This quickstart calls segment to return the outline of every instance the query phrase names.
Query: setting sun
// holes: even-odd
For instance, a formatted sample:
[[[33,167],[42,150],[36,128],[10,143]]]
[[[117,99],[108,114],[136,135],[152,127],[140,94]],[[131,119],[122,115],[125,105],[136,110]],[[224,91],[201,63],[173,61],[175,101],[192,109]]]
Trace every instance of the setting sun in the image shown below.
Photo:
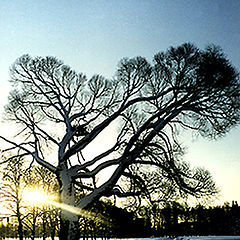
[[[34,204],[43,204],[47,203],[50,199],[50,195],[49,197],[48,194],[41,189],[37,188],[28,188],[30,189],[26,189],[23,194],[23,200]]]

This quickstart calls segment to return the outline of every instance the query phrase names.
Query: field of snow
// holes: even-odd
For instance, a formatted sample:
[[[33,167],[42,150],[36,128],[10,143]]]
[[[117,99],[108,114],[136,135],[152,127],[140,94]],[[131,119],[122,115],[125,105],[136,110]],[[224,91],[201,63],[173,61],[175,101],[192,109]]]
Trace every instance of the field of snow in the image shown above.
[[[115,240],[240,240],[240,236],[178,236],[180,237],[172,238],[165,237],[159,238],[138,238],[114,239]]]
[[[178,237],[173,240],[240,240],[240,236],[196,236],[192,237]]]
[[[175,240],[240,240],[240,236],[202,236],[198,237],[179,237],[173,239]]]
[[[240,236],[178,236],[180,237],[172,238],[165,237],[159,238],[123,238],[121,239],[115,238],[109,239],[112,240],[240,240]],[[16,238],[5,238],[5,240],[19,240]],[[35,240],[42,240],[42,238],[35,238]],[[97,240],[102,240],[102,238],[97,238]],[[52,240],[49,238],[45,239],[48,240]],[[56,240],[58,240],[57,236],[55,239]],[[28,239],[30,238],[26,239],[24,240],[30,240]],[[0,238],[1,240],[1,235]]]

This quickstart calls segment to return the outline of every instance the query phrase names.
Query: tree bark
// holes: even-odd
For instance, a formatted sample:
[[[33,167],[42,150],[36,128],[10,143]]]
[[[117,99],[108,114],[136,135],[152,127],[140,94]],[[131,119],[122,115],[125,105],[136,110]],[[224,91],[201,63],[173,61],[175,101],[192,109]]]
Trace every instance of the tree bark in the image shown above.
[[[79,240],[80,236],[79,228],[79,224],[78,220],[76,221],[71,220],[73,219],[67,219],[63,217],[61,217],[60,224],[59,240]]]
[[[77,214],[73,211],[66,210],[63,206],[69,206],[67,207],[75,206],[75,189],[74,185],[71,180],[71,176],[68,175],[67,170],[63,170],[60,175],[60,187],[61,185],[60,194],[60,198],[62,206],[60,218],[60,225],[59,240],[78,240],[80,236],[79,227],[79,218]]]
[[[20,211],[19,202],[18,200],[17,205],[17,212],[18,226],[18,230],[19,240],[23,240],[24,236],[23,235],[23,227],[21,215]]]
[[[44,211],[46,211],[44,207],[43,209],[44,213],[43,211],[42,224],[42,240],[46,240],[46,212]]]

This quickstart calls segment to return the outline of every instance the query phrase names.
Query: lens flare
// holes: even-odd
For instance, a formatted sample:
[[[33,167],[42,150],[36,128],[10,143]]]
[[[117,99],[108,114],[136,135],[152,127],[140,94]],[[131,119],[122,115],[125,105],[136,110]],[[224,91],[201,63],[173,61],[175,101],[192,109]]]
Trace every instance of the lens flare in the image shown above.
[[[23,200],[26,202],[38,205],[42,205],[48,203],[48,201],[53,199],[53,196],[52,196],[48,194],[42,189],[35,187],[31,188],[29,188],[24,190],[23,195]]]
[[[82,215],[83,212],[84,211],[76,207],[62,203],[61,203],[54,201],[49,201],[51,200],[47,201],[52,205],[56,207],[57,208],[70,212],[77,215]]]
[[[98,213],[98,214],[72,206],[67,204],[61,203],[56,200],[57,198],[56,196],[48,194],[41,189],[39,188],[29,188],[24,191],[23,195],[23,199],[24,201],[34,205],[40,205],[49,204],[64,211],[83,217],[85,217],[94,221],[104,223],[109,225],[110,224],[107,218],[106,218],[102,215]]]
[[[86,217],[87,218],[96,221],[94,222],[99,222],[103,223],[107,225],[110,225],[110,223],[108,219],[101,214],[100,213],[96,214],[96,213],[81,209],[67,204],[57,202],[57,201],[48,200],[48,204],[49,203],[53,206],[60,209],[68,212],[71,213],[75,214],[82,217]]]

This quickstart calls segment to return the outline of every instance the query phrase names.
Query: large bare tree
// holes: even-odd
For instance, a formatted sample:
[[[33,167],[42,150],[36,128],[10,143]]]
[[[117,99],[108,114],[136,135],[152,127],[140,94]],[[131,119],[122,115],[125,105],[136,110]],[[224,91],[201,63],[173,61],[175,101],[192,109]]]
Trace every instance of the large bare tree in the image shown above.
[[[224,135],[234,126],[239,123],[239,75],[220,49],[213,45],[201,50],[192,44],[187,43],[177,47],[171,47],[167,51],[156,54],[152,65],[142,57],[120,60],[116,75],[110,80],[98,75],[93,76],[89,81],[84,74],[78,74],[62,62],[53,57],[41,57],[31,58],[28,54],[21,57],[11,66],[11,81],[14,89],[9,96],[9,102],[5,110],[6,119],[20,125],[18,136],[15,140],[4,136],[0,137],[11,145],[8,149],[21,156],[30,156],[39,164],[56,174],[60,185],[61,202],[82,209],[104,196],[108,197],[114,195],[119,197],[138,196],[142,198],[147,197],[153,201],[158,201],[170,194],[173,189],[178,189],[178,192],[198,196],[213,194],[217,190],[208,171],[201,169],[192,169],[181,160],[182,149],[177,140],[177,132],[182,128],[197,132],[203,136],[213,138]],[[78,239],[78,215],[62,210],[60,239]],[[106,128],[112,128],[116,133],[116,137],[110,140],[109,147],[103,150],[92,158],[86,155],[86,147],[95,153],[94,139],[104,135]],[[76,201],[76,191],[82,191],[82,197],[80,201]],[[97,181],[102,175],[111,174],[105,181]],[[159,192],[160,188],[166,188],[167,191]],[[123,187],[122,182],[127,183]],[[117,131],[113,126],[117,126]]]

